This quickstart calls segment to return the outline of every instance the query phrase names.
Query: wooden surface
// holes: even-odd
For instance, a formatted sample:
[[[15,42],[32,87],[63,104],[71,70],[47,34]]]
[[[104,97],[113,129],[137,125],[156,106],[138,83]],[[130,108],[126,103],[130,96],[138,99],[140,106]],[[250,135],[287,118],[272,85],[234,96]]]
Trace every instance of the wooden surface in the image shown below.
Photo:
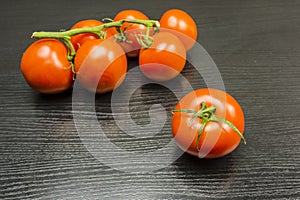
[[[14,0],[1,2],[0,11],[1,26],[0,67],[0,199],[210,199],[300,199],[300,193],[300,130],[300,36],[300,2],[296,0],[286,1],[275,0],[271,1],[264,0],[244,1],[233,0],[223,1],[219,0],[207,1],[196,0],[182,1],[141,1],[137,0],[123,1],[98,1],[94,0],[82,1],[27,1]],[[194,17],[199,29],[199,41],[215,61],[222,76],[226,90],[236,98],[243,107],[246,119],[246,127],[245,134],[248,144],[239,146],[232,154],[217,160],[202,160],[185,154],[169,165],[155,172],[143,173],[130,173],[115,169],[104,164],[91,155],[81,141],[74,124],[72,110],[72,91],[52,96],[41,95],[29,88],[18,69],[22,53],[31,42],[30,36],[32,32],[40,30],[54,31],[69,27],[80,19],[112,17],[117,11],[129,8],[138,9],[144,12],[151,18],[158,19],[165,10],[172,8],[184,9]],[[129,151],[145,153],[161,147],[171,140],[170,115],[161,133],[151,137],[136,139],[120,132],[113,124],[113,118],[110,112],[110,93],[96,98],[97,117],[106,129],[106,133],[113,143]],[[176,104],[177,99],[163,87],[150,85],[138,92],[131,98],[132,118],[139,124],[147,123],[149,106],[159,102],[169,110]],[[196,87],[205,87],[198,77],[191,76],[190,82]],[[186,75],[193,74],[193,67],[187,66],[183,73]],[[109,154],[114,147],[102,150]],[[144,162],[144,168],[150,167]]]

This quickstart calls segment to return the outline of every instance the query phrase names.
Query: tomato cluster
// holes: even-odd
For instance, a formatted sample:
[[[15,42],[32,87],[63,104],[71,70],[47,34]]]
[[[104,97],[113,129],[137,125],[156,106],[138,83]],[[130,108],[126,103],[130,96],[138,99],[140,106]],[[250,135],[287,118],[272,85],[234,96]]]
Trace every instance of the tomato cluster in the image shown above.
[[[83,87],[90,91],[97,93],[104,93],[112,91],[122,83],[126,75],[128,62],[127,57],[134,57],[138,59],[141,72],[147,77],[156,81],[167,81],[176,77],[183,69],[186,63],[186,54],[195,44],[197,37],[197,26],[192,17],[184,11],[177,9],[172,9],[163,13],[159,21],[151,20],[142,12],[135,10],[124,10],[117,13],[113,19],[105,19],[105,22],[93,19],[82,20],[73,25],[67,32],[37,32],[32,35],[40,39],[31,44],[25,51],[21,60],[21,70],[25,79],[30,86],[41,93],[52,94],[62,92],[72,87],[75,77]],[[193,155],[208,158],[216,158],[229,154],[237,147],[241,139],[245,140],[243,136],[244,126],[244,117],[242,109],[236,100],[224,91],[206,88],[191,92],[181,99],[173,111],[172,128],[173,135],[179,147],[183,150]]]
[[[110,92],[120,85],[126,76],[127,68],[127,57],[134,57],[138,58],[142,73],[148,78],[159,81],[167,81],[177,76],[184,68],[186,61],[186,52],[192,47],[196,40],[197,34],[197,29],[196,24],[190,15],[183,11],[177,9],[173,9],[165,12],[155,24],[147,25],[149,18],[143,13],[137,10],[123,10],[116,14],[113,19],[106,19],[107,23],[94,19],[89,19],[80,21],[73,25],[67,33],[63,36],[59,37],[55,34],[50,33],[30,45],[24,52],[21,62],[21,70],[25,79],[30,86],[40,92],[50,94],[62,92],[72,87],[73,79],[77,78],[81,85],[87,89],[99,93]],[[122,22],[121,26],[114,24],[114,22],[119,22],[125,19],[128,21]],[[193,42],[186,43],[187,40]],[[101,25],[101,31],[98,30]]]

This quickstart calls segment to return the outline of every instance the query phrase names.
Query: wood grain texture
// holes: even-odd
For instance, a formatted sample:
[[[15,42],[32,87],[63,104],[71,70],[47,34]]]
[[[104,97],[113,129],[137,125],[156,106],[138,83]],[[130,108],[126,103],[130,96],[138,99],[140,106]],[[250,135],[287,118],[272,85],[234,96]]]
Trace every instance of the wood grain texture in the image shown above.
[[[268,0],[242,1],[233,0],[223,1],[219,0],[205,1],[192,0],[188,1],[143,1],[133,0],[125,2],[98,1],[94,0],[69,2],[56,0],[45,2],[15,0],[2,2],[0,9],[1,28],[0,65],[0,199],[232,199],[300,199],[300,86],[299,82],[300,78],[300,2],[296,0],[290,1]],[[57,30],[71,27],[76,21],[87,18],[95,18],[112,17],[117,11],[129,8],[138,9],[146,13],[149,17],[158,19],[165,10],[172,8],[181,8],[190,13],[195,19],[199,28],[198,42],[204,46],[216,63],[221,74],[227,91],[239,101],[245,113],[247,145],[240,145],[232,154],[217,160],[201,160],[185,154],[169,165],[155,172],[143,173],[128,173],[116,170],[98,160],[86,149],[79,136],[73,120],[72,103],[72,91],[57,95],[49,96],[41,95],[29,88],[25,82],[19,70],[19,63],[23,51],[33,40],[29,38],[33,31],[44,30]],[[161,132],[150,137],[143,136],[141,131],[135,137],[124,134],[115,124],[110,105],[111,93],[95,97],[96,116],[110,141],[127,151],[146,154],[163,147],[171,140],[171,115],[167,114],[167,120]],[[149,123],[149,108],[154,104],[162,104],[169,112],[177,102],[175,95],[164,87],[152,84],[139,88],[131,98],[130,105],[131,116],[139,126]],[[196,89],[206,85],[192,66],[187,65],[182,73]],[[130,160],[130,163],[118,162],[115,167],[131,168],[140,165],[146,169],[150,167],[148,163],[142,163],[138,160]],[[81,114],[88,119],[91,113],[84,111],[87,105],[83,104]],[[111,146],[100,150],[108,155],[115,149]],[[119,156],[108,159],[124,161],[128,158]],[[83,124],[90,134],[89,124]],[[132,68],[137,64],[131,61]],[[161,159],[166,159],[162,153]]]

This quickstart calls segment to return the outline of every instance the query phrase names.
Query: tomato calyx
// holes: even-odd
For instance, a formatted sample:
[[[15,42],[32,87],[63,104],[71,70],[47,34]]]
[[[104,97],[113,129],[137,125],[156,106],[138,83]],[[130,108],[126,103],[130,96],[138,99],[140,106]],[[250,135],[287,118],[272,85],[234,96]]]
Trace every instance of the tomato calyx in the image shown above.
[[[186,109],[178,110],[173,110],[172,113],[178,112],[183,113],[193,114],[190,120],[190,126],[196,118],[200,118],[202,122],[201,121],[201,125],[197,133],[196,148],[196,149],[200,150],[199,148],[199,144],[200,138],[204,130],[204,129],[208,122],[213,121],[222,123],[227,125],[239,135],[245,144],[246,144],[246,141],[242,133],[237,129],[235,125],[234,125],[229,121],[225,119],[218,117],[215,115],[216,111],[216,107],[212,106],[208,107],[205,102],[201,102],[200,105],[200,110],[198,111]]]
[[[125,42],[131,44],[133,41],[127,39],[125,32],[129,28],[134,24],[141,24],[145,26],[146,27],[146,31],[145,34],[141,33],[142,34],[135,34],[136,39],[141,46],[141,47],[145,48],[149,48],[152,44],[153,43],[153,39],[150,35],[151,28],[153,28],[153,34],[154,34],[158,33],[160,29],[160,25],[159,21],[151,20],[130,19],[129,19],[126,19],[126,22],[130,24],[122,29],[121,26],[117,26],[116,29],[119,33],[120,34],[116,34],[115,37],[118,40],[116,41]],[[113,19],[105,18],[107,20],[111,20]]]
[[[137,40],[142,47],[145,48],[149,48],[152,44],[154,40],[153,41],[153,37],[150,36],[150,27],[148,27],[146,28],[146,32],[145,34],[141,34],[137,35],[136,33],[136,36]],[[159,30],[159,29],[154,29],[154,34],[160,31]]]

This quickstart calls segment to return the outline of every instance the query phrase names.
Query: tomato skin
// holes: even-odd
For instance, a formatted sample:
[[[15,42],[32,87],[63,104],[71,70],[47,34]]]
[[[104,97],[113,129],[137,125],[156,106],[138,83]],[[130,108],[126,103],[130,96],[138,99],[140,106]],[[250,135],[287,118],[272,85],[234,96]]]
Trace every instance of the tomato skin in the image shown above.
[[[55,39],[40,39],[31,44],[25,51],[22,57],[20,67],[23,75],[28,84],[34,89],[42,93],[49,94],[53,94],[62,92],[68,89],[72,86],[73,82],[73,74],[70,65],[70,63],[67,58],[68,51],[65,45],[59,41]]]
[[[197,26],[195,22],[191,16],[189,14],[182,10],[176,9],[170,9],[172,10],[168,10],[161,16],[160,23],[160,27],[166,30],[162,30],[164,31],[168,31],[176,35],[183,43],[187,51],[191,49],[195,43],[197,38]]]
[[[127,59],[125,53],[121,47],[112,38],[107,40],[100,39],[88,41],[81,46],[77,52],[74,61],[75,69],[77,73],[78,71],[77,77],[78,81],[87,89],[93,92],[100,93],[104,93],[109,92],[113,90],[119,86],[123,81],[125,77],[127,70]],[[94,87],[97,86],[97,88]]]
[[[146,28],[143,24],[138,24],[124,23],[121,28],[122,31],[126,28],[125,34],[127,39],[133,43],[119,42],[119,43],[127,54],[127,56],[132,57],[137,57],[139,53],[139,50],[141,47],[136,37],[136,34],[145,34]],[[114,20],[115,21],[121,20],[124,19],[134,19],[149,20],[149,18],[143,13],[137,10],[122,10],[115,15]],[[118,34],[118,32],[115,27],[111,29],[111,30],[113,34]]]
[[[76,51],[77,51],[80,46],[87,41],[96,39],[100,39],[99,38],[96,34],[88,33],[81,33],[83,34],[78,34],[71,37],[71,41]],[[87,19],[78,22],[71,27],[71,29],[82,28],[87,28],[92,27],[99,26],[103,24],[103,22],[93,19]],[[112,36],[113,35],[110,30],[107,30],[106,34],[106,38],[108,38]],[[103,28],[102,34],[104,34],[104,30],[105,31]]]
[[[186,51],[183,45],[179,39],[174,35],[170,33],[166,32],[161,32],[154,35],[153,37],[154,43],[148,48],[143,48],[140,50],[139,61],[140,68],[143,74],[147,77],[153,80],[158,81],[165,81],[170,80],[176,77],[183,69],[185,65],[186,61]]]
[[[208,121],[203,131],[198,144],[200,151],[196,148],[197,134],[202,123],[201,119],[197,117],[192,123],[190,121],[192,114],[177,112],[173,114],[172,125],[172,130],[174,138],[181,149],[192,155],[207,158],[218,158],[226,155],[232,152],[239,145],[241,138],[236,132],[227,125],[220,122]],[[175,110],[189,109],[198,111],[200,108],[200,103],[204,101],[209,108],[212,105],[216,107],[216,111],[215,115],[223,118],[231,122],[242,134],[244,131],[244,115],[242,109],[237,101],[229,94],[221,90],[204,88],[191,92],[182,98],[176,106]]]

